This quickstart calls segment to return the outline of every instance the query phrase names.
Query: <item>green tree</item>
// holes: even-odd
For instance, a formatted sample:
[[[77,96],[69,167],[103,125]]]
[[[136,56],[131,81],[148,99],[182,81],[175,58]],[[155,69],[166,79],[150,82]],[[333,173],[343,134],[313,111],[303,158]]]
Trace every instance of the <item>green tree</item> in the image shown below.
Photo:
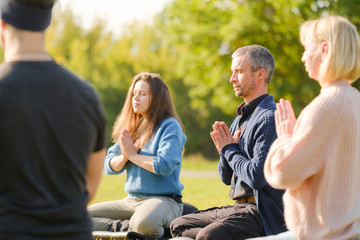
[[[234,110],[241,101],[235,97],[231,85],[227,82],[230,76],[231,53],[239,47],[252,44],[258,44],[267,47],[274,55],[276,62],[276,70],[269,88],[269,92],[274,95],[276,100],[282,97],[291,101],[297,113],[319,93],[320,88],[318,83],[308,77],[301,60],[303,49],[299,41],[299,27],[302,22],[325,15],[347,13],[347,17],[356,24],[358,18],[357,13],[343,1],[269,0],[178,0],[172,2],[160,15],[156,26],[165,32],[163,41],[166,48],[171,49],[171,53],[177,60],[173,70],[176,77],[182,80],[184,87],[188,88],[191,111],[195,113],[191,119],[192,124],[197,130],[190,132],[196,136],[189,136],[190,151],[200,150],[204,153],[210,152],[208,146],[213,147],[208,133],[214,120],[224,120],[229,124],[235,115]]]
[[[210,157],[218,156],[209,135],[213,122],[217,120],[225,121],[229,125],[235,116],[235,109],[243,101],[235,97],[233,89],[229,82],[231,61],[231,54],[238,48],[245,45],[256,44],[262,45],[269,49],[275,57],[276,69],[269,87],[269,93],[274,95],[276,100],[282,97],[291,101],[297,114],[319,93],[320,88],[317,82],[309,78],[300,59],[303,49],[299,41],[299,27],[305,20],[317,18],[324,15],[337,14],[345,16],[359,28],[360,22],[358,0],[172,0],[151,24],[136,22],[123,27],[122,34],[117,38],[105,30],[105,21],[100,20],[89,30],[82,29],[71,12],[67,9],[55,15],[48,33],[47,42],[49,51],[56,60],[89,81],[98,91],[102,99],[108,120],[110,145],[110,132],[116,117],[121,110],[132,78],[140,72],[159,72],[172,92],[177,110],[185,126],[187,138],[186,153],[190,154],[199,152]],[[360,80],[353,85],[360,90]]]

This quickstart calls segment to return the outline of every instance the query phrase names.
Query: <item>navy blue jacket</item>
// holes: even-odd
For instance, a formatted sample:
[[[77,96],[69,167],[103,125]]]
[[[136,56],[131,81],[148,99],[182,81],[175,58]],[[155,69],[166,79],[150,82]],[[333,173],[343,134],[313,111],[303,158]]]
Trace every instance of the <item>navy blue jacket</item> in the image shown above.
[[[249,118],[246,127],[241,136],[238,144],[229,144],[223,147],[221,151],[219,165],[219,173],[222,181],[227,185],[232,184],[235,190],[244,191],[243,187],[250,187],[256,199],[257,208],[263,223],[266,235],[278,234],[287,230],[284,222],[282,197],[284,190],[277,190],[271,187],[266,181],[263,170],[266,157],[272,143],[277,138],[275,126],[274,113],[277,107],[272,95],[268,95],[261,101]],[[240,121],[240,116],[237,116],[229,129],[233,135]],[[232,198],[237,194],[231,193]]]

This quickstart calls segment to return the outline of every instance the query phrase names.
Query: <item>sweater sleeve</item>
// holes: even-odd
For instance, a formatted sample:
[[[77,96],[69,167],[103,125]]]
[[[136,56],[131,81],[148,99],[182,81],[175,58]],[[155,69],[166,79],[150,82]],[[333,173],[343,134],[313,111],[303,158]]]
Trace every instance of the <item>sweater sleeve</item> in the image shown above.
[[[219,162],[218,167],[219,174],[221,179],[224,184],[229,185],[231,184],[231,180],[233,173],[233,171],[227,162],[224,156],[220,154],[220,158]]]
[[[336,134],[336,128],[341,122],[341,117],[347,114],[340,108],[341,104],[331,95],[327,92],[321,94],[310,103],[301,113],[295,125],[294,131],[292,135],[285,135],[278,138],[271,147],[264,166],[265,176],[270,185],[276,188],[283,189],[294,189],[299,187],[311,176],[320,171],[322,164],[324,164],[325,149],[327,148],[327,139],[331,138],[332,134]]]
[[[179,123],[175,119],[171,119],[164,122],[160,127],[159,131],[161,131],[161,135],[159,141],[158,149],[156,155],[153,159],[153,167],[155,174],[160,175],[168,176],[172,174],[176,167],[181,164],[182,160],[182,154],[184,143],[185,145],[186,138]]]
[[[124,168],[117,172],[112,169],[110,165],[110,162],[112,158],[117,156],[121,154],[120,146],[119,143],[116,143],[108,149],[108,152],[106,158],[105,156],[104,167],[105,172],[109,175],[113,175],[122,173],[125,169]]]
[[[227,160],[228,163],[238,177],[253,189],[260,189],[264,187],[267,183],[265,179],[263,170],[266,157],[268,151],[276,136],[275,124],[274,120],[273,111],[266,111],[258,120],[258,124],[254,127],[255,131],[253,134],[253,149],[252,147],[253,155],[251,159],[250,159],[245,156],[239,148],[239,144],[230,144],[225,146],[221,151]]]

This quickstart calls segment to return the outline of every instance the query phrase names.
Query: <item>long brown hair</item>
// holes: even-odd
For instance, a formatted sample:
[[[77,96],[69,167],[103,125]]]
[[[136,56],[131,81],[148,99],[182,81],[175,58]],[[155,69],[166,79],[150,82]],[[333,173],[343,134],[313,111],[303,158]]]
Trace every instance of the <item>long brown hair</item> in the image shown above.
[[[117,143],[121,129],[125,128],[130,132],[133,141],[140,140],[140,147],[143,147],[152,137],[156,128],[162,120],[168,117],[174,117],[181,125],[184,132],[184,127],[180,119],[177,114],[168,88],[164,81],[161,78],[159,74],[151,73],[140,73],[133,78],[131,85],[128,91],[124,106],[117,118],[113,128],[112,135],[113,141]],[[147,114],[147,120],[140,114],[134,112],[132,105],[132,99],[135,93],[133,93],[135,85],[139,81],[143,81],[149,83],[151,100]]]

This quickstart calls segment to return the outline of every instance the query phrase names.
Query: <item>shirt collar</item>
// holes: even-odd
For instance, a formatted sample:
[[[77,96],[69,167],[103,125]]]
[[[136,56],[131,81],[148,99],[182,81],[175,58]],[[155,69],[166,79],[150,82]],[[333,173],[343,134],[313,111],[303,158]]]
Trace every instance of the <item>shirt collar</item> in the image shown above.
[[[238,106],[237,110],[237,114],[243,117],[246,117],[243,115],[250,115],[256,108],[263,99],[269,95],[270,94],[265,94],[258,97],[247,104],[244,102]]]

